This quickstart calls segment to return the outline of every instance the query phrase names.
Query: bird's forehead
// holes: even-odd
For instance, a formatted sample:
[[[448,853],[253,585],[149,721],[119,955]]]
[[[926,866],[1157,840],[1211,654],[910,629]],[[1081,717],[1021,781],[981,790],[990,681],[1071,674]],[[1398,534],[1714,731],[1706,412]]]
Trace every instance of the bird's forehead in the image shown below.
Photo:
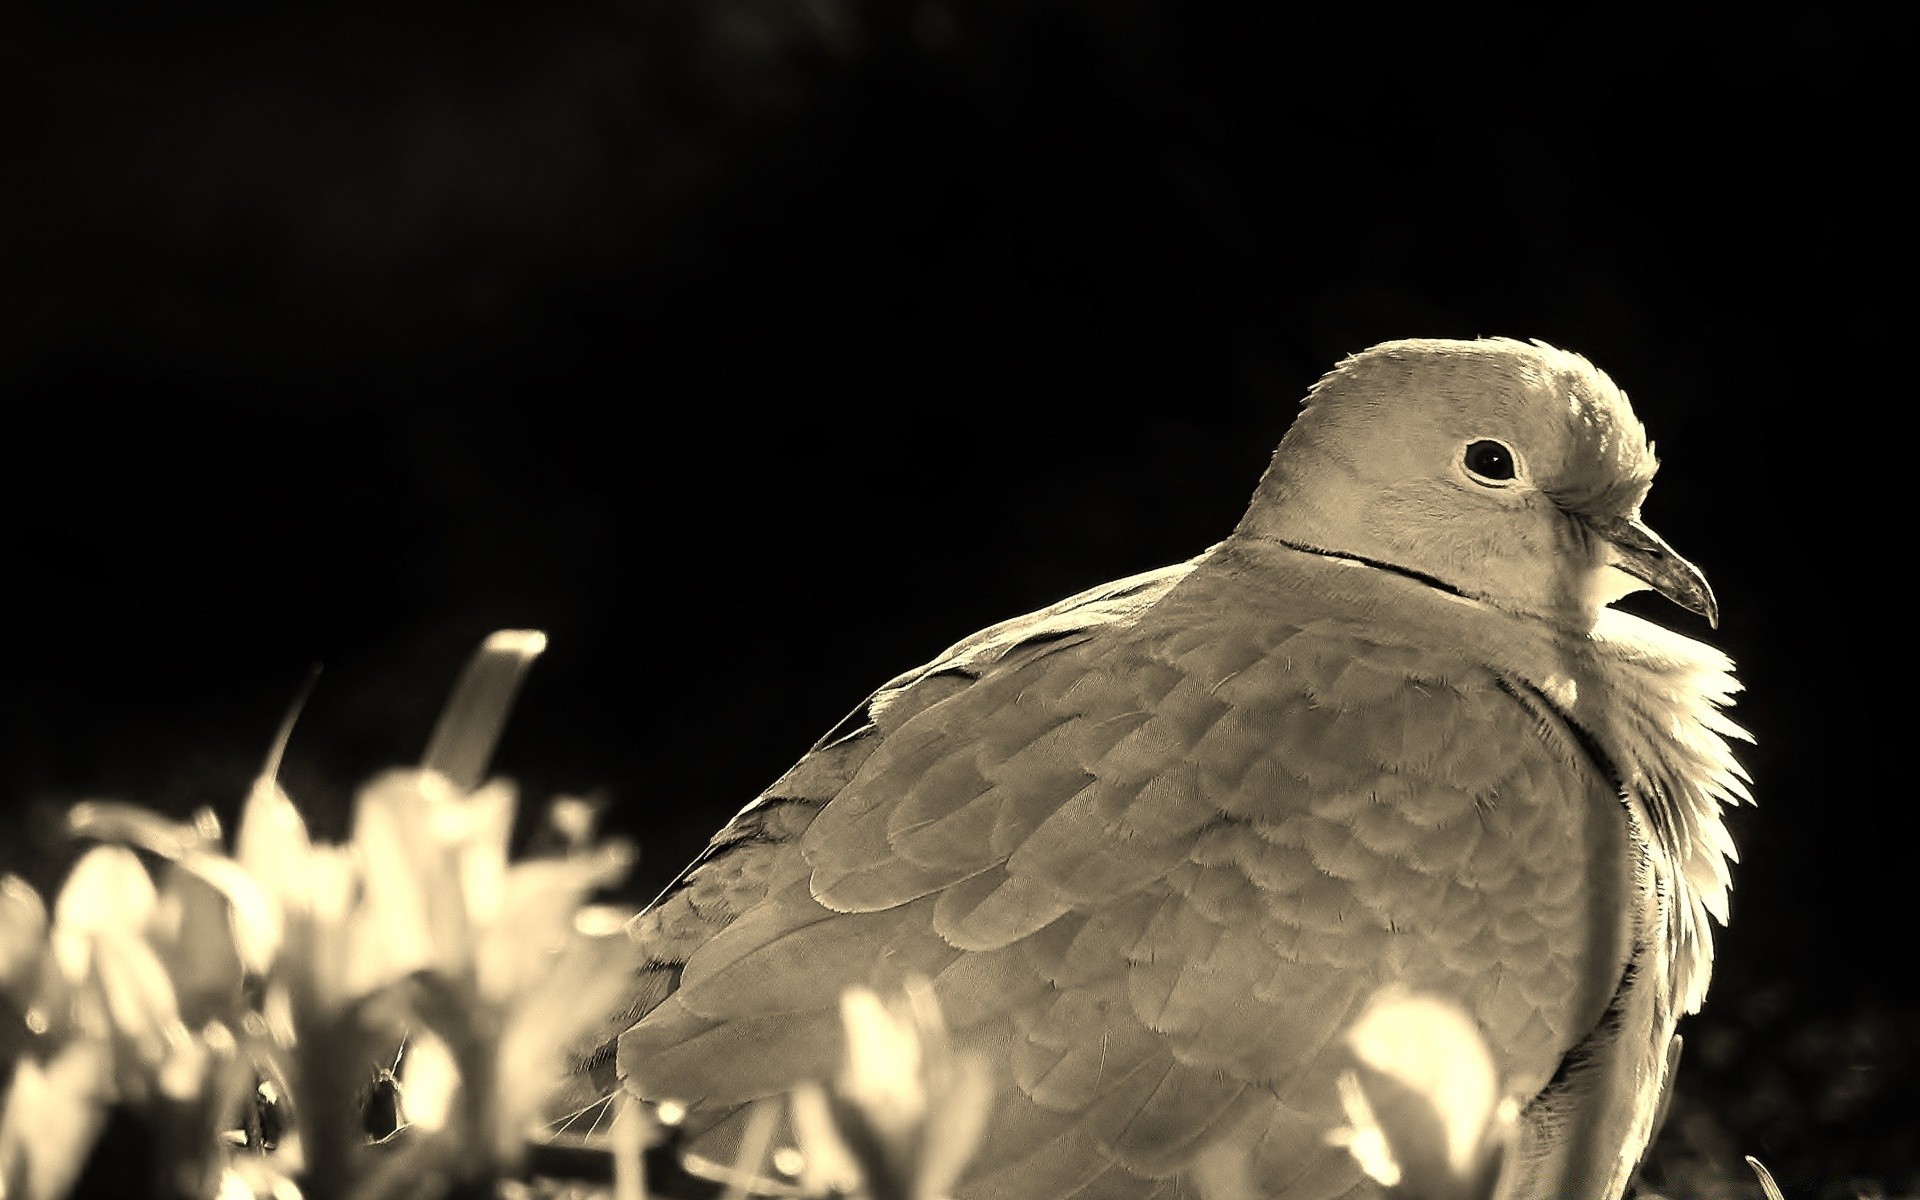
[[[1615,503],[1630,497],[1635,505],[1650,483],[1658,466],[1650,441],[1626,397],[1611,379],[1582,357],[1533,342],[1534,356],[1527,360],[1541,415],[1556,414],[1566,446],[1560,487],[1564,500]]]
[[[1449,433],[1512,437],[1537,457],[1546,456],[1574,475],[1573,484],[1646,486],[1657,464],[1643,429],[1623,392],[1605,374],[1581,356],[1542,343],[1490,338],[1467,341],[1416,339],[1381,344],[1345,360],[1320,383],[1308,400],[1341,403],[1344,396],[1360,397],[1368,408],[1391,406],[1404,418],[1439,422]]]

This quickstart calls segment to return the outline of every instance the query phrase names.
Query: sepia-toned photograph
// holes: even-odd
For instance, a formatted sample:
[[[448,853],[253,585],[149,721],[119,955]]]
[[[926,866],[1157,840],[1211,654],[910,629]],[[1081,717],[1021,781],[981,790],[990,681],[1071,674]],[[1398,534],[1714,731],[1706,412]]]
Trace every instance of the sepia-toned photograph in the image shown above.
[[[31,3],[0,12],[0,984],[0,1200],[1920,1200],[1920,1067],[1906,600],[1908,232],[1892,18],[1838,6],[1382,6],[1154,0],[640,0],[439,6]]]

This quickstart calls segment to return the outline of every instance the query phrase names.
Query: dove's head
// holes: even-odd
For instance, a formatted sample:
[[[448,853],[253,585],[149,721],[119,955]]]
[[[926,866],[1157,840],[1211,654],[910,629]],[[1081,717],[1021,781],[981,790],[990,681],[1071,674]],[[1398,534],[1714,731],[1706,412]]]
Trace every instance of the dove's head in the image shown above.
[[[1716,604],[1702,574],[1641,522],[1640,508],[1657,466],[1652,448],[1621,390],[1583,358],[1545,345],[1502,339],[1459,341],[1418,339],[1385,343],[1348,358],[1320,381],[1282,441],[1236,536],[1278,540],[1295,547],[1364,561],[1499,607],[1584,630],[1592,627],[1600,607],[1631,591],[1649,587],[1715,622]]]

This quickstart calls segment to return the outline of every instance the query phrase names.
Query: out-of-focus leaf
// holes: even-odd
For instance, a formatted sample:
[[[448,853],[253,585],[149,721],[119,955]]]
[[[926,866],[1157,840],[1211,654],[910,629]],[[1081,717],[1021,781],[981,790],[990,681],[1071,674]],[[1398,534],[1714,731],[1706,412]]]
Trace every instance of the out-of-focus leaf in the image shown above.
[[[165,1099],[180,1102],[198,1099],[208,1088],[217,1061],[215,1052],[203,1039],[196,1037],[175,1038],[159,1064],[155,1076],[157,1090]]]
[[[9,874],[0,877],[0,990],[25,994],[33,991],[46,951],[48,917],[44,904],[36,891],[22,879]]]
[[[423,769],[441,774],[459,791],[466,792],[479,788],[519,687],[528,669],[547,644],[545,633],[533,630],[502,630],[491,634],[474,654],[452,692],[433,733],[422,760]]]
[[[360,952],[382,959],[381,979],[392,979],[423,969],[436,970],[450,978],[463,978],[473,965],[473,937],[456,856],[439,835],[438,808],[458,802],[448,780],[432,771],[387,771],[363,788],[357,797],[352,842],[364,868],[364,935]]]
[[[609,1133],[613,1158],[614,1200],[644,1200],[646,1192],[644,1157],[646,1150],[655,1142],[657,1134],[656,1124],[648,1109],[623,1089],[613,1099],[614,1110]]]
[[[1357,1076],[1350,1072],[1342,1075],[1338,1081],[1339,1095],[1349,1126],[1332,1134],[1334,1143],[1344,1146],[1360,1168],[1368,1177],[1390,1189],[1400,1183],[1403,1172],[1365,1090],[1361,1088]]]
[[[309,855],[303,888],[290,899],[286,917],[284,959],[279,973],[287,983],[288,1013],[327,1014],[393,980],[383,974],[384,959],[361,952],[356,909],[362,871],[358,858],[348,849],[328,846],[313,849]],[[268,1022],[276,1024],[270,1007]]]
[[[618,883],[629,871],[636,856],[629,843],[610,841],[592,850],[564,858],[534,859],[514,864],[504,877],[505,902],[480,941],[478,960],[480,992],[485,997],[498,1003],[536,984],[547,971],[554,955],[578,935],[575,919],[584,900],[593,890]]]
[[[85,1039],[70,1042],[44,1062],[28,1056],[18,1063],[0,1122],[0,1188],[9,1200],[59,1200],[71,1191],[104,1124],[113,1094],[111,1053],[104,1044]]]
[[[604,803],[587,797],[563,796],[551,800],[546,815],[546,826],[568,851],[575,852],[586,849],[590,844],[596,832]]]
[[[232,848],[232,858],[259,886],[276,923],[284,910],[284,893],[304,888],[306,862],[312,843],[305,824],[279,781],[280,768],[295,725],[319,674],[316,666],[284,716],[260,773],[255,778],[243,805]]]
[[[930,984],[924,979],[908,979],[903,994],[889,1004],[867,989],[853,988],[842,994],[842,1020],[847,1047],[843,1066],[826,1097],[833,1130],[865,1180],[866,1191],[877,1200],[936,1200],[949,1194],[978,1147],[989,1116],[991,1073],[982,1057],[953,1049]],[[802,1153],[836,1157],[817,1128],[810,1134],[816,1145]]]
[[[233,948],[246,971],[263,976],[270,967],[283,933],[281,911],[269,901],[268,892],[234,860],[212,853],[196,853],[181,860],[179,865],[219,891],[227,901],[226,912]]]
[[[272,776],[263,774],[250,789],[234,838],[233,859],[263,889],[265,901],[277,910],[283,906],[286,894],[303,887],[307,859],[313,847],[305,824],[289,797]]]
[[[725,1174],[727,1185],[722,1200],[746,1200],[751,1195],[768,1190],[762,1182],[761,1168],[767,1161],[779,1120],[779,1102],[777,1097],[764,1097],[749,1104],[735,1159]]]
[[[233,934],[233,905],[227,896],[199,874],[177,863],[168,865],[161,880],[159,915],[152,939],[171,976],[184,1020],[194,1027],[233,1011],[239,1003],[244,969]]]
[[[356,1180],[350,1194],[350,1200],[440,1200],[451,1191],[471,1162],[462,1156],[462,1145],[457,1138],[437,1137],[410,1139],[393,1152],[380,1155],[372,1161],[368,1170]]]
[[[445,799],[435,805],[435,831],[442,844],[450,848],[457,862],[466,913],[473,926],[483,928],[494,923],[505,901],[508,850],[517,804],[517,790],[506,780],[495,780],[464,797],[447,792]]]
[[[213,1200],[257,1200],[257,1195],[244,1176],[232,1167],[228,1167],[223,1174]]]
[[[1500,1095],[1498,1076],[1486,1041],[1468,1014],[1454,1003],[1432,997],[1391,992],[1374,999],[1345,1038],[1357,1066],[1340,1080],[1341,1096],[1352,1126],[1334,1139],[1348,1146],[1362,1168],[1398,1195],[1421,1200],[1484,1200],[1494,1194],[1518,1111],[1517,1103]]]
[[[1767,1200],[1784,1200],[1783,1194],[1770,1172],[1757,1158],[1749,1155],[1744,1157],[1744,1161],[1754,1173],[1761,1186]]]
[[[605,937],[576,932],[560,953],[548,959],[548,968],[536,985],[516,999],[499,1036],[496,1078],[497,1099],[495,1141],[504,1161],[513,1161],[529,1131],[538,1123],[550,1097],[564,1076],[564,1052],[624,999],[639,962],[638,949],[618,930]]]
[[[83,802],[70,809],[69,822],[74,834],[140,847],[200,876],[229,898],[234,941],[249,970],[264,974],[280,937],[278,904],[260,880],[276,881],[281,889],[298,885],[302,864],[299,860],[257,864],[264,874],[255,875],[218,851],[219,823],[210,810],[202,810],[191,825],[174,822],[139,807],[116,802]],[[243,832],[251,832],[258,844],[261,821],[243,822]],[[282,824],[292,808],[289,802],[278,816]],[[250,800],[249,816],[255,807]],[[297,813],[291,818],[298,825]]]
[[[922,1139],[915,1193],[924,1200],[937,1200],[951,1195],[982,1140],[990,1117],[993,1086],[992,1072],[986,1060],[977,1054],[955,1053],[951,1067],[940,1074],[941,1085],[933,1116]]]
[[[141,1113],[152,1141],[151,1152],[156,1180],[167,1181],[158,1190],[165,1196],[203,1199],[217,1193],[223,1171],[232,1156],[232,1133],[244,1130],[253,1114],[252,1098],[258,1077],[229,1028],[222,1022],[207,1022],[194,1036],[175,1038],[155,1075],[155,1091]],[[261,1146],[261,1141],[247,1142],[243,1131],[241,1145]]]
[[[891,1140],[909,1139],[925,1119],[929,1099],[922,1075],[921,1040],[910,1021],[890,1012],[875,992],[865,988],[851,988],[841,996],[841,1019],[846,1038],[846,1057],[835,1085],[840,1096],[859,1108],[876,1131]]]
[[[273,1159],[236,1156],[223,1175],[214,1200],[302,1200],[302,1192],[296,1184],[278,1169]]]
[[[155,1068],[165,1059],[171,1041],[185,1033],[169,976],[148,942],[138,935],[111,931],[95,934],[92,960],[116,1034],[134,1047],[142,1062]]]
[[[225,892],[231,902],[234,939],[242,962],[251,973],[265,974],[285,935],[285,922],[288,906],[305,907],[304,892],[310,887],[309,870],[314,851],[304,822],[270,768],[252,784],[235,833],[231,872],[211,857],[200,864],[200,873]],[[283,728],[280,743],[276,743],[275,762],[288,729]]]
[[[405,1048],[404,1062],[399,1074],[404,1120],[422,1133],[435,1133],[446,1127],[460,1084],[460,1071],[449,1047],[431,1028],[425,1028],[409,1034]]]
[[[135,933],[144,930],[157,904],[157,893],[150,877],[134,853],[121,845],[94,846],[75,864],[56,899],[51,939],[56,960],[69,979],[77,980],[85,976],[89,967],[94,935],[108,932]]]
[[[425,832],[420,823],[407,821],[405,811],[389,797],[374,798],[365,790],[356,808],[352,846],[364,873],[362,900],[355,926],[355,959],[364,979],[355,991],[368,990],[427,967],[434,957],[423,881],[407,842],[419,839]]]
[[[791,1094],[791,1117],[797,1143],[803,1159],[797,1182],[806,1195],[855,1194],[863,1180],[860,1167],[850,1153],[835,1124],[826,1090],[817,1083],[805,1083]]]
[[[69,811],[69,829],[77,836],[136,846],[172,860],[208,848],[210,844],[205,826],[175,822],[137,805],[111,801],[86,801],[74,805]],[[217,823],[213,829],[214,839],[218,836]]]

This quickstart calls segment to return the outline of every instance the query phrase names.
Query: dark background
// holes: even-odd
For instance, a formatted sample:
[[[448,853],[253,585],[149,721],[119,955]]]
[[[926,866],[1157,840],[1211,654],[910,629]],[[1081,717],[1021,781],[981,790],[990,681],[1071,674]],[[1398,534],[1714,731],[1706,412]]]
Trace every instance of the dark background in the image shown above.
[[[1910,855],[1891,733],[1899,600],[1874,481],[1911,466],[1880,410],[1905,409],[1910,379],[1887,368],[1907,209],[1881,31],[1842,11],[1760,3],[1734,19],[1702,6],[1547,6],[1517,14],[1132,0],[650,0],[624,5],[466,5],[455,14],[374,4],[71,6],[0,14],[0,488],[8,623],[0,655],[0,864],[51,890],[72,854],[51,832],[65,803],[92,795],[231,814],[311,663],[325,664],[284,773],[318,830],[339,836],[354,783],[417,754],[460,663],[488,630],[535,626],[551,633],[498,757],[533,797],[598,790],[643,849],[638,900],[874,685],[982,625],[1106,579],[1190,556],[1229,530],[1301,395],[1339,356],[1398,335],[1539,337],[1588,355],[1632,394],[1666,461],[1647,516],[1714,581],[1726,618],[1714,639],[1741,663],[1759,809],[1733,818],[1744,859],[1709,1012],[1695,1023],[1663,1162],[1670,1194],[1756,1195],[1737,1155],[1766,1159],[1795,1199],[1916,1188]],[[1641,609],[1704,636],[1687,613]]]

